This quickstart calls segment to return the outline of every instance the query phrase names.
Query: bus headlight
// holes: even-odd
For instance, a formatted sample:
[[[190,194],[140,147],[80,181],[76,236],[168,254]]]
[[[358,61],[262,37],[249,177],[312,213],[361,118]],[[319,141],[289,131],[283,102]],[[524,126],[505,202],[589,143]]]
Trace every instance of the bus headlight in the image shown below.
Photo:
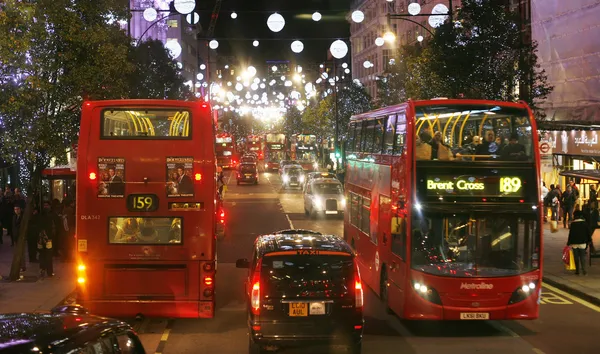
[[[522,301],[528,298],[532,294],[536,292],[534,290],[537,286],[537,281],[532,281],[534,282],[529,282],[528,284],[524,284],[515,290],[512,295],[509,301],[509,304],[514,304]]]
[[[438,305],[442,305],[441,299],[437,291],[433,288],[428,286],[422,282],[413,281],[413,287],[416,293],[422,298],[433,303]]]

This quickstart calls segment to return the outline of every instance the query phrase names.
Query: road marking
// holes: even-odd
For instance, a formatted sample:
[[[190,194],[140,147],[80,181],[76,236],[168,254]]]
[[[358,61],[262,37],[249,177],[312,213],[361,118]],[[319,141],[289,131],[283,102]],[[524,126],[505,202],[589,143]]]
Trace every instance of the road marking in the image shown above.
[[[544,304],[563,305],[571,305],[574,303],[562,297],[554,293],[550,292],[546,292],[542,290],[542,295],[540,300],[540,304]]]
[[[518,338],[520,336],[519,335],[507,327],[500,323],[496,321],[490,321],[489,324],[497,330],[503,332],[508,335],[514,338]]]
[[[537,354],[544,354],[546,353],[541,350],[537,348],[532,348],[533,352]]]
[[[567,293],[546,283],[543,283],[543,287],[545,287],[550,290],[556,293],[582,305],[597,312],[600,312],[600,307],[593,304],[577,297]]]
[[[288,215],[289,214],[285,214],[288,221],[290,225],[291,230],[292,229],[295,229],[293,224],[291,220]]]
[[[172,328],[174,321],[175,320],[172,319],[168,320],[167,324],[164,330],[159,343],[155,352],[155,354],[161,354],[164,350]]]

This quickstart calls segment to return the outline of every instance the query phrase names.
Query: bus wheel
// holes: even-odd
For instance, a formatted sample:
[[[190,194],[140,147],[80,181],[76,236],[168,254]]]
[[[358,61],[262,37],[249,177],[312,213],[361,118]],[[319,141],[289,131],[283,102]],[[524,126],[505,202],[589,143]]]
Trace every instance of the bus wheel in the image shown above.
[[[388,297],[387,274],[385,266],[385,264],[382,264],[382,268],[380,280],[380,298],[382,302],[386,309],[386,313],[391,314],[394,312],[390,309],[388,302]]]

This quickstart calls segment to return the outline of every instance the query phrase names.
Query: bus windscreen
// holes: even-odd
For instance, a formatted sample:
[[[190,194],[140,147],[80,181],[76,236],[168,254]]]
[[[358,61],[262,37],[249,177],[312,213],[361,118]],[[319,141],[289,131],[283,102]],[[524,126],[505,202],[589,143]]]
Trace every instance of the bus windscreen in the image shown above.
[[[134,109],[116,108],[114,109],[107,109],[102,112],[101,127],[101,138],[106,139],[186,139],[190,138],[190,132],[191,116],[189,111],[169,109]]]

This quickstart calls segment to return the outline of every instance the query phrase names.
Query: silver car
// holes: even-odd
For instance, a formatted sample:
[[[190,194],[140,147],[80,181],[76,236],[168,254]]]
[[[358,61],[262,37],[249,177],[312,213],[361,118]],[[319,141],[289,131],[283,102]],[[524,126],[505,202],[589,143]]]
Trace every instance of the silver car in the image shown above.
[[[319,179],[313,179],[308,185],[304,192],[304,203],[305,215],[314,217],[318,214],[331,215],[343,215],[346,205],[346,203],[342,183],[335,179],[317,178]]]

